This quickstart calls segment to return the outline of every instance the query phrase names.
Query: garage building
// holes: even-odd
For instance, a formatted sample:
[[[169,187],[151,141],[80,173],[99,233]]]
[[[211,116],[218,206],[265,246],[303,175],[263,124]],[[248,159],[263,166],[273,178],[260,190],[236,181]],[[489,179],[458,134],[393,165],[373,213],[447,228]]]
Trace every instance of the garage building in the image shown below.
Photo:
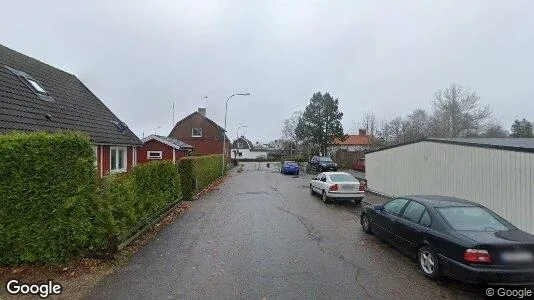
[[[534,138],[503,138],[499,139],[487,138],[456,138],[454,139],[425,139],[366,153],[366,177],[369,191],[390,197],[414,194],[433,194],[457,197],[477,202],[491,209],[521,229],[534,235]]]

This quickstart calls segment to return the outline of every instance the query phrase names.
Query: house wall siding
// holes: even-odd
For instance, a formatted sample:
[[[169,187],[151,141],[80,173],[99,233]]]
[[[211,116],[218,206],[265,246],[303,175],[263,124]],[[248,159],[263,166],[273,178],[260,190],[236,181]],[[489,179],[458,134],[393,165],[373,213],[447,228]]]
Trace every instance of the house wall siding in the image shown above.
[[[174,157],[176,161],[180,158],[188,156],[188,151],[182,150],[177,150],[170,146],[155,140],[151,140],[146,142],[143,146],[138,148],[138,163],[146,163],[155,160],[147,158],[147,151],[162,151],[162,159],[165,160],[173,161],[173,152],[175,152]]]
[[[457,197],[473,201],[483,205],[494,211],[521,229],[534,235],[534,219],[530,216],[534,215],[534,184],[534,153],[529,153],[505,150],[438,143],[425,141],[366,154],[366,177],[369,189],[381,193],[392,196],[415,194],[433,194]]]
[[[194,147],[192,154],[220,154],[223,150],[223,138],[222,133],[218,127],[198,114],[194,114],[188,118],[183,120],[173,129],[169,135],[171,137],[176,138]],[[202,128],[202,137],[192,137],[192,128],[196,128],[198,127]],[[231,144],[227,140],[226,142],[227,156],[230,152]]]

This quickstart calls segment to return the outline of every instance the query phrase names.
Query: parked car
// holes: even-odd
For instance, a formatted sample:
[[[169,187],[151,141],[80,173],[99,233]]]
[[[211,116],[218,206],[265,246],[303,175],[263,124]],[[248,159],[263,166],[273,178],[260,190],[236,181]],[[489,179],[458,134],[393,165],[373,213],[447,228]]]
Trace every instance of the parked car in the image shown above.
[[[365,160],[364,158],[362,159],[358,159],[354,165],[353,167],[355,171],[356,170],[361,172],[365,172]]]
[[[286,161],[282,164],[281,169],[281,173],[285,175],[286,174],[292,174],[299,175],[299,166],[297,162],[293,161]]]
[[[417,259],[419,267],[425,276],[432,279],[437,279],[445,275],[468,283],[505,284],[534,284],[534,236],[520,230],[487,208],[474,202],[450,197],[420,195],[396,198],[382,205],[372,205],[365,202],[361,214],[361,225],[364,232],[375,234],[409,255]]]
[[[356,203],[360,203],[364,197],[365,189],[364,184],[358,181],[355,177],[348,173],[342,172],[325,172],[319,174],[310,181],[310,192],[313,196],[316,193],[321,195],[323,202],[328,203],[332,200],[341,200],[339,199],[348,200],[353,199]]]
[[[313,156],[309,163],[310,168],[315,171],[317,172],[336,171],[338,170],[338,166],[335,162],[334,163],[330,157],[320,156]]]

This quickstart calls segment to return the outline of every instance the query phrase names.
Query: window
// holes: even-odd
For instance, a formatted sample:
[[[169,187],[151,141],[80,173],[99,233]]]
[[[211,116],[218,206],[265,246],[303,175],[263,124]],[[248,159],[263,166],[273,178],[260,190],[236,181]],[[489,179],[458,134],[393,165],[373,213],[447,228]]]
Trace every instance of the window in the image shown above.
[[[97,167],[98,157],[98,149],[97,151],[98,147],[94,145],[92,146],[94,157],[95,155],[94,166]]]
[[[192,128],[192,137],[202,137],[202,128]]]
[[[427,227],[431,225],[431,219],[427,211],[425,211],[420,220],[419,223],[420,224],[423,226]]]
[[[489,212],[488,210],[481,207],[471,206],[453,206],[451,207],[442,207],[438,208],[439,212],[451,227],[456,230],[475,231],[498,231],[515,229],[513,226],[501,218]]]
[[[162,151],[147,151],[147,159],[162,159]]]
[[[425,211],[425,207],[422,204],[412,201],[406,206],[406,208],[404,211],[402,216],[406,219],[415,223],[418,223],[420,220],[422,215]]]
[[[384,207],[383,211],[389,214],[398,215],[401,211],[408,201],[409,200],[403,199],[395,199],[385,204]]]
[[[355,182],[357,181],[356,178],[349,174],[332,174],[331,173],[330,178],[333,182]]]
[[[51,96],[38,81],[28,74],[22,71],[11,68],[7,66],[4,67],[8,69],[9,70],[21,80],[36,96],[42,100],[49,101],[54,101],[54,100]]]
[[[110,170],[112,173],[116,173],[125,172],[126,170],[126,147],[111,147],[110,150]]]
[[[238,148],[243,148],[243,143],[242,142],[238,142]]]
[[[45,94],[48,94],[41,85],[34,80],[32,79],[27,78],[27,80],[37,92]]]

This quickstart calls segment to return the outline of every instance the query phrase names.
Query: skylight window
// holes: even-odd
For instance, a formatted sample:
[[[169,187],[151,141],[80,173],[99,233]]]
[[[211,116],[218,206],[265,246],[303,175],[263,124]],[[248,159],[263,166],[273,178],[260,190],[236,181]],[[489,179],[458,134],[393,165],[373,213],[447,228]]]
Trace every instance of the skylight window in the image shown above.
[[[34,80],[27,78],[28,81],[36,91],[40,93],[47,94],[47,93],[41,85]]]

